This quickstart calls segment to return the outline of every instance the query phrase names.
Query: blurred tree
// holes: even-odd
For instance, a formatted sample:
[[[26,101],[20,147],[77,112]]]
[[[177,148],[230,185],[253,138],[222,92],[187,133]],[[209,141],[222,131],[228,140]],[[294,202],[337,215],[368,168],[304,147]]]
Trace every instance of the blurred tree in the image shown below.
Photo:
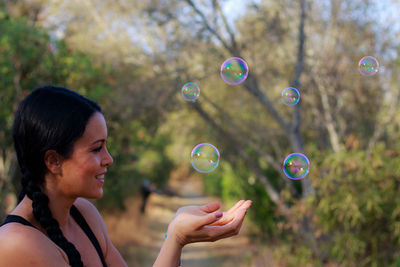
[[[13,150],[12,143],[11,130],[13,115],[19,103],[27,92],[24,88],[28,88],[28,77],[37,70],[36,68],[43,59],[43,55],[47,52],[48,42],[44,31],[37,30],[30,26],[23,20],[11,20],[3,5],[1,12],[2,14],[0,26],[0,49],[2,52],[2,56],[0,60],[1,77],[0,82],[1,105],[0,110],[0,143],[1,151],[0,196],[0,218],[4,218],[4,210],[5,198],[12,188],[12,178],[16,175],[17,165]]]

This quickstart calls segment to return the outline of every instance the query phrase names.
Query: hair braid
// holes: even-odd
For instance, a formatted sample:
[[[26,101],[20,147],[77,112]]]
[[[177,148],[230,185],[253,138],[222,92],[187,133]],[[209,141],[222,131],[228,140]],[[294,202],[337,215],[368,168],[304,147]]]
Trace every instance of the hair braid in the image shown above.
[[[59,226],[59,223],[53,217],[48,205],[49,200],[46,194],[43,193],[38,185],[35,184],[35,182],[27,177],[28,182],[26,188],[24,188],[29,198],[32,199],[32,205],[34,217],[39,221],[41,225],[46,231],[50,239],[64,250],[68,257],[70,265],[73,267],[83,267],[83,262],[82,262],[80,254],[73,244],[68,241],[63,234]]]
[[[18,203],[22,201],[22,200],[26,194],[26,190],[25,189],[27,186],[30,178],[28,177],[31,177],[30,172],[26,170],[27,169],[21,167],[22,176],[21,179],[21,189],[18,196]]]

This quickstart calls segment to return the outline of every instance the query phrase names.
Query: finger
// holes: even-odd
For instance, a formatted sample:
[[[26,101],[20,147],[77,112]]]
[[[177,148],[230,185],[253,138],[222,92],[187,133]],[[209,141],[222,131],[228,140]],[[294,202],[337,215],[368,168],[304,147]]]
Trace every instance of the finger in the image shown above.
[[[211,224],[208,226],[213,226],[224,225],[230,223],[234,218],[235,217],[231,214],[227,215],[229,214],[224,213],[222,218]]]
[[[239,210],[243,209],[248,210],[252,204],[252,201],[250,200],[248,200],[244,202],[243,203],[237,210]]]
[[[244,202],[245,204],[245,200],[241,200],[237,202],[232,208],[227,211],[229,212],[233,212],[239,208]]]
[[[218,212],[216,212],[210,213],[199,218],[194,224],[195,228],[197,229],[209,224],[213,223],[218,220],[222,217],[222,212],[220,211]]]
[[[246,207],[247,208],[251,206],[252,205],[252,201],[250,200],[246,200],[241,207],[245,208]]]
[[[210,238],[210,240],[217,240],[221,238],[234,235],[238,233],[243,222],[246,213],[246,209],[239,209],[238,214],[234,220],[230,223],[222,226],[204,226],[203,229]]]
[[[210,213],[215,211],[219,209],[220,207],[220,203],[218,202],[213,202],[209,203],[203,206],[200,206],[200,209],[205,212]]]
[[[214,223],[210,224],[210,226],[221,225],[227,224],[233,220],[233,216],[232,214],[239,208],[240,208],[243,203],[245,203],[245,200],[239,200],[229,211],[225,212],[223,212],[223,217],[219,220]]]
[[[242,224],[244,220],[241,220],[239,224],[235,227],[235,229],[227,233],[217,237],[218,238],[217,240],[226,238],[234,236],[239,234],[240,232],[240,230],[242,226]]]
[[[209,225],[211,226],[224,225],[230,223],[234,219],[236,210],[242,209],[246,209],[246,210],[251,206],[252,202],[251,200],[246,200],[248,201],[242,200],[241,200],[237,202],[234,207],[231,208],[228,212],[224,212],[223,215],[223,217],[219,220]]]

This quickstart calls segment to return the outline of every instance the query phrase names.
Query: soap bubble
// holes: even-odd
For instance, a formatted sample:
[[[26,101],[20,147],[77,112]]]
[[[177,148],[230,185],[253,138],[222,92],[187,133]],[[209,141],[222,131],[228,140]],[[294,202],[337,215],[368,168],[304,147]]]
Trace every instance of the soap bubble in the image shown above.
[[[362,75],[367,76],[371,76],[377,73],[379,68],[379,64],[376,58],[375,58],[371,56],[366,56],[361,59],[359,63],[359,70]]]
[[[292,106],[297,104],[298,103],[300,99],[300,95],[299,91],[295,88],[291,87],[288,87],[282,91],[282,95],[281,95],[283,103],[286,105]]]
[[[199,96],[200,94],[200,90],[199,86],[195,83],[193,82],[189,82],[182,86],[181,93],[185,100],[192,102],[195,102]]]
[[[219,163],[220,156],[219,152],[217,148],[211,144],[206,143],[202,143],[197,145],[193,148],[193,149],[191,153],[191,163],[193,167],[193,168],[202,173],[208,173],[214,171],[217,167]]]
[[[291,179],[296,180],[302,179],[304,177],[309,173],[309,167],[310,163],[308,159],[304,154],[298,153],[292,153],[286,157],[283,163],[283,170],[286,176]]]
[[[243,59],[235,57],[226,60],[221,66],[221,67],[220,71],[222,79],[227,83],[231,85],[236,85],[241,83],[247,78],[248,74],[248,67],[246,63]]]

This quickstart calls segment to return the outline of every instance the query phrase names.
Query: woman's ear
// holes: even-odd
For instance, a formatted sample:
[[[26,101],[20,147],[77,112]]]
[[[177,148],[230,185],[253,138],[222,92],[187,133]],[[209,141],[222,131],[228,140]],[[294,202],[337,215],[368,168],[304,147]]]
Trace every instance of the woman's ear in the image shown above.
[[[45,152],[44,161],[47,168],[50,173],[55,174],[61,174],[61,168],[62,160],[62,156],[54,150],[49,150]]]

